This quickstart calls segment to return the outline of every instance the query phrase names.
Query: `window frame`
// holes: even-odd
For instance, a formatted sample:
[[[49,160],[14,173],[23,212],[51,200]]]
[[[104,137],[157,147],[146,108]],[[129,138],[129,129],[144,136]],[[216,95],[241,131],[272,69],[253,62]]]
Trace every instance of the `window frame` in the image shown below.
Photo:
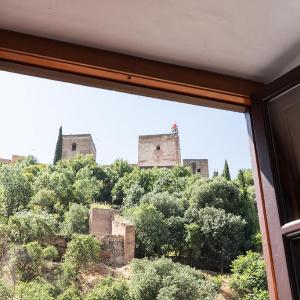
[[[271,187],[266,187],[266,181],[262,173],[262,168],[266,168],[268,172],[272,172],[269,164],[262,166],[258,158],[264,155],[269,159],[264,132],[260,133],[257,126],[262,125],[263,121],[259,107],[260,103],[250,99],[250,95],[263,87],[261,83],[225,75],[153,61],[136,57],[67,43],[0,29],[0,70],[89,86],[96,87],[185,103],[245,113],[247,122],[254,175],[260,224],[263,238],[263,246],[267,272],[269,290],[271,299],[279,299],[278,288],[277,268],[273,258],[274,245],[272,232],[270,232],[270,224],[275,221],[271,219],[270,208],[265,201],[266,188],[271,189],[270,197],[275,197]],[[255,123],[252,122],[255,115]],[[283,276],[285,271],[283,266]]]

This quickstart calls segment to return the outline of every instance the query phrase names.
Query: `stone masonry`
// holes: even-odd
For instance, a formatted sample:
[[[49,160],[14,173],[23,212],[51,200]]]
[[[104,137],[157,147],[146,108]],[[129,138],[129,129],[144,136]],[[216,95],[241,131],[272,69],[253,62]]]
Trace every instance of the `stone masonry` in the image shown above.
[[[147,135],[139,136],[138,153],[138,166],[146,168],[147,167],[173,167],[181,164],[181,157],[179,139],[179,134],[159,134],[157,135]]]
[[[193,174],[198,174],[204,177],[209,177],[208,160],[206,159],[183,159],[183,165],[185,166],[189,166],[192,170]]]
[[[70,159],[80,154],[84,155],[91,154],[96,160],[96,150],[91,134],[76,134],[72,135],[63,135],[62,154],[62,158],[63,160]]]
[[[89,225],[89,233],[98,238],[101,244],[100,255],[100,260],[108,264],[115,265],[121,265],[126,264],[134,258],[135,250],[135,226],[128,221],[121,217],[119,215],[117,210],[111,209],[93,208],[90,214]]]

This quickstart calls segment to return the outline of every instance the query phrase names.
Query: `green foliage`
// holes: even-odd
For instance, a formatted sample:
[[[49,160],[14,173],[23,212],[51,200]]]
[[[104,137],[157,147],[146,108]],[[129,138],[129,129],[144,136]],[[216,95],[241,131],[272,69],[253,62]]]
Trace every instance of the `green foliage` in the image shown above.
[[[58,228],[57,220],[56,216],[48,213],[39,211],[35,212],[29,211],[25,211],[14,214],[9,220],[8,224],[10,228],[11,232],[11,237],[13,241],[20,243],[24,243],[36,240],[41,240],[45,237],[56,233]]]
[[[72,287],[68,287],[62,294],[57,297],[57,300],[81,300],[83,299],[80,292],[77,288],[70,286]]]
[[[243,204],[241,200],[239,190],[235,184],[221,177],[216,177],[209,180],[196,181],[190,188],[189,199],[190,206],[186,214],[187,219],[193,218],[193,214],[197,214],[198,210],[207,206],[210,206],[218,208],[223,209],[228,213],[239,215]]]
[[[156,254],[161,254],[163,246],[167,240],[168,233],[168,229],[162,214],[151,204],[142,204],[135,208],[128,209],[124,212],[125,216],[132,220],[136,227],[136,241],[138,254],[146,256],[152,256]]]
[[[36,242],[32,242],[25,245],[16,247],[13,254],[13,259],[12,263],[17,275],[19,276],[21,281],[29,281],[35,279],[41,275],[41,271],[43,264],[43,254],[42,247]]]
[[[256,299],[262,299],[267,300],[268,298],[266,276],[265,266],[264,261],[260,253],[248,251],[246,255],[242,255],[232,262],[232,266],[231,268],[232,274],[230,282],[232,287],[238,294],[240,298],[245,300]]]
[[[30,184],[27,179],[22,173],[22,169],[17,166],[7,166],[3,165],[0,169],[0,213],[8,218],[15,213],[22,209],[26,208],[31,196],[31,188]]]
[[[0,283],[0,299],[3,300],[8,300],[12,299],[11,296],[12,296],[12,292],[1,280]]]
[[[30,202],[30,207],[35,210],[39,210],[49,212],[47,213],[52,213],[56,210],[54,208],[57,201],[56,195],[54,191],[44,188],[40,190],[33,196],[31,201]]]
[[[42,249],[42,255],[45,260],[47,260],[52,261],[57,259],[59,254],[58,251],[55,246],[51,245],[48,246]]]
[[[186,240],[192,252],[191,253],[195,260],[197,265],[208,268],[218,270],[222,272],[228,267],[233,258],[234,258],[238,255],[243,244],[243,230],[246,222],[238,216],[231,214],[227,214],[224,210],[211,207],[206,207],[198,211],[198,214],[193,223],[186,225],[187,232],[187,236]]]
[[[62,130],[62,126],[60,126],[59,131],[56,147],[55,149],[55,153],[54,157],[53,164],[55,164],[59,161],[61,160],[62,156],[62,147],[63,141]]]
[[[81,235],[77,234],[72,236],[72,240],[68,243],[66,252],[64,256],[65,262],[73,264],[76,270],[76,273],[92,264],[97,261],[100,247],[99,242],[97,239],[90,235]]]
[[[222,178],[223,176],[226,180],[230,181],[231,179],[231,177],[229,167],[227,160],[225,160],[224,167],[222,174]]]
[[[140,260],[134,260],[131,265],[132,269],[132,276],[130,284],[130,292],[134,300],[151,300],[155,299],[164,300],[179,300],[183,299],[192,300],[196,300],[200,299],[207,300],[214,299],[218,286],[204,276],[201,272],[178,263],[173,263],[170,259],[162,258],[161,259],[151,260],[146,259]]]
[[[47,300],[56,300],[53,296],[53,288],[50,284],[36,281],[32,281],[30,282],[20,282],[17,286],[15,296],[16,294],[16,299],[27,300],[42,300],[40,299]]]
[[[113,278],[109,276],[105,278],[89,292],[85,298],[87,300],[130,300],[129,291],[128,285],[125,280],[119,279],[113,279]]]
[[[65,235],[70,237],[74,234],[84,234],[88,233],[88,209],[84,206],[79,204],[73,203],[65,214],[64,217],[64,221],[62,225],[62,233]]]

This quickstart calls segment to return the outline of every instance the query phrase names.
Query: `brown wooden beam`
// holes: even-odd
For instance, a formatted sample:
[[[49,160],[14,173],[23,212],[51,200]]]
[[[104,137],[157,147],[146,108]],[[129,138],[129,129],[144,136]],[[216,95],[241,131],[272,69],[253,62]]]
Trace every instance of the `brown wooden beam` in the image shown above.
[[[176,94],[213,100],[230,104],[234,104],[246,107],[251,106],[249,95],[258,90],[262,85],[259,83],[230,76],[194,69],[149,60],[122,54],[112,52],[58,41],[0,29],[0,60],[17,63],[73,74],[81,75],[139,87],[144,87],[160,91],[171,92]]]

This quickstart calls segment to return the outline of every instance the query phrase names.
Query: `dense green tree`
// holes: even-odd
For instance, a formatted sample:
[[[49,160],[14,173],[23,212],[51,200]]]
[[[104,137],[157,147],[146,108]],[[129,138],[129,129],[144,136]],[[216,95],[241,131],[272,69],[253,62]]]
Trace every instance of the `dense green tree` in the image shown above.
[[[222,174],[223,177],[227,180],[231,180],[231,177],[229,167],[227,160],[225,160],[224,167]]]
[[[30,184],[27,179],[23,174],[21,169],[17,167],[4,165],[0,169],[0,210],[1,214],[8,218],[9,217],[20,210],[26,208],[31,196],[31,188]]]
[[[191,254],[193,258],[193,262],[198,266],[214,269],[218,270],[222,272],[227,268],[232,260],[239,254],[244,241],[244,231],[245,221],[240,217],[229,213],[227,214],[224,210],[211,207],[206,207],[198,211],[198,217],[194,216],[194,221],[186,226],[187,232],[187,236],[186,240],[191,250]]]
[[[211,300],[215,297],[218,287],[218,286],[205,277],[201,272],[178,263],[173,263],[170,259],[162,258],[161,259],[151,260],[146,259],[140,260],[134,260],[131,265],[132,269],[132,276],[130,284],[130,291],[133,299],[142,300],[151,300],[155,299],[164,300],[182,300],[180,299],[195,300],[201,299],[206,300]]]
[[[59,131],[57,142],[56,144],[55,153],[54,157],[53,164],[55,164],[59,161],[61,160],[62,156],[62,147],[63,141],[62,130],[62,126],[60,126]]]
[[[155,254],[160,255],[162,254],[162,249],[163,245],[167,242],[168,234],[168,228],[163,216],[152,204],[142,204],[135,208],[127,209],[124,213],[128,218],[132,220],[136,227],[136,237],[137,255],[142,256],[154,256]]]
[[[210,206],[223,209],[227,212],[239,215],[241,211],[243,204],[241,200],[239,190],[233,182],[227,180],[222,177],[215,177],[215,178],[208,180],[198,182],[197,180],[193,186],[192,186],[189,193],[190,197],[189,200],[190,206],[186,214],[189,220],[195,211],[196,214],[198,210],[207,206]]]
[[[94,287],[87,295],[85,298],[87,300],[130,300],[129,291],[128,285],[126,281],[122,279],[113,279],[113,278],[109,276],[107,277],[102,279],[99,284]]]
[[[64,217],[64,221],[62,225],[62,233],[67,236],[70,237],[74,234],[87,234],[88,232],[88,209],[84,206],[80,204],[73,203],[65,214]]]
[[[65,262],[70,262],[75,268],[77,274],[81,270],[87,267],[97,261],[99,255],[100,245],[98,240],[94,237],[90,235],[81,235],[73,235],[72,240],[68,243],[66,252],[64,256]]]
[[[15,242],[20,243],[24,243],[37,240],[37,241],[41,241],[46,237],[57,233],[59,228],[58,227],[57,216],[40,211],[35,212],[29,211],[22,211],[14,215],[9,219],[8,224],[10,231],[11,239]]]
[[[2,281],[0,281],[0,299],[3,300],[11,300],[12,298],[12,292],[10,288]]]
[[[15,294],[16,298],[16,299],[27,300],[55,300],[54,293],[54,287],[47,283],[36,281],[33,281],[29,282],[21,282],[17,285]]]
[[[57,300],[81,300],[84,298],[81,295],[80,291],[76,288],[72,286],[64,290],[62,294],[60,294],[57,298]]]
[[[232,275],[230,281],[231,287],[238,293],[239,299],[248,300],[252,299],[256,300],[265,300],[269,299],[267,290],[267,286],[266,273],[264,261],[262,255],[259,253],[248,251],[246,255],[242,255],[232,262],[232,268],[231,266]]]
[[[42,248],[40,244],[36,242],[30,242],[28,244],[16,247],[13,251],[12,256],[11,254],[13,268],[17,275],[21,281],[30,281],[37,278],[41,275],[41,271],[43,264],[43,252]]]

